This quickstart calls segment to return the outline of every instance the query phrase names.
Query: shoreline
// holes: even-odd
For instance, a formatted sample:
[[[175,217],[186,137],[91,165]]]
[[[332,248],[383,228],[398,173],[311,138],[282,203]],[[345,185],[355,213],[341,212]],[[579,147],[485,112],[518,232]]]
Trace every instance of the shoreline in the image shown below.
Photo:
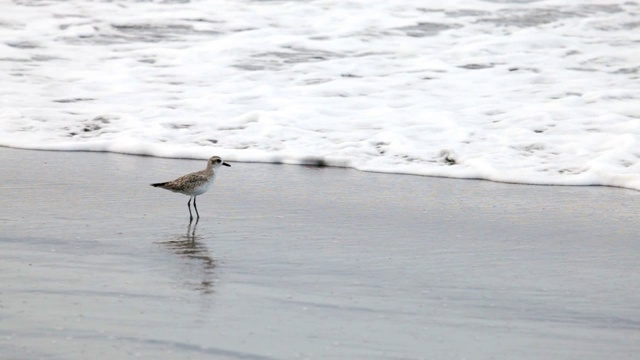
[[[148,186],[204,167],[206,162],[107,153],[42,151],[0,148],[4,170],[0,175],[0,192],[4,205],[0,209],[0,319],[0,358],[122,358],[137,354],[145,358],[169,359],[180,357],[239,359],[328,358],[422,359],[427,358],[541,358],[626,359],[640,351],[637,303],[640,299],[639,194],[633,190],[605,187],[534,186],[418,176],[398,176],[339,168],[231,162],[232,168],[223,168],[209,192],[197,198],[201,218],[196,226],[188,226],[187,197]]]
[[[620,185],[591,183],[585,185],[579,181],[571,180],[567,182],[552,183],[538,182],[523,182],[494,179],[487,177],[471,177],[447,175],[429,174],[423,174],[407,172],[398,172],[379,170],[374,170],[360,169],[350,165],[330,165],[322,158],[310,158],[306,160],[302,157],[300,161],[293,160],[289,161],[268,160],[260,161],[229,160],[235,162],[245,164],[280,165],[309,167],[312,168],[326,168],[351,170],[366,173],[405,176],[410,176],[443,179],[478,181],[484,181],[510,185],[535,186],[568,187],[599,187],[629,190],[640,192],[640,188]],[[206,160],[209,156],[205,155],[201,156],[173,156],[153,155],[130,152],[123,152],[108,150],[87,150],[45,149],[23,148],[4,145],[0,145],[0,148],[14,150],[44,152],[95,153],[99,153],[119,155],[139,157],[146,157],[162,159],[199,161]]]

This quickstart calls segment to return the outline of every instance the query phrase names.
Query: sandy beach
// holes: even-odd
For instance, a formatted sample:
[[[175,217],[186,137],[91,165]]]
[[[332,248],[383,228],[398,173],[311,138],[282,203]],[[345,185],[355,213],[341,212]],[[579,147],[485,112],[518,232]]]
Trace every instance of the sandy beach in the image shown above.
[[[187,197],[148,186],[205,167],[205,160],[180,160],[104,153],[32,151],[0,148],[0,359],[488,359],[632,359],[640,352],[640,192],[616,188],[531,186],[476,181],[369,173],[346,169],[231,162],[232,168],[223,168],[212,190],[197,198],[201,219],[195,227],[188,224]]]

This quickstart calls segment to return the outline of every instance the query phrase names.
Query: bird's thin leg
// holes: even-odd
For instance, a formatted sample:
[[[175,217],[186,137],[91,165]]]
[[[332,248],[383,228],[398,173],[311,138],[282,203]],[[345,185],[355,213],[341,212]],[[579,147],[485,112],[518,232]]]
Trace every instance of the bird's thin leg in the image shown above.
[[[193,218],[190,206],[191,198],[190,196],[188,203],[188,207],[190,215],[190,223],[192,222]],[[194,207],[195,205],[195,200],[194,202]]]
[[[199,219],[199,215],[196,204],[196,196],[194,196],[194,207],[197,215],[197,219]]]

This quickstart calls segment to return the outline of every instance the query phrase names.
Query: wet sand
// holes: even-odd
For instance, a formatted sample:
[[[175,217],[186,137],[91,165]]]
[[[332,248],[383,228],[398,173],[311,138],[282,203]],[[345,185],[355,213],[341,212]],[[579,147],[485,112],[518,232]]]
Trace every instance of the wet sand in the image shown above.
[[[187,197],[148,186],[204,167],[206,162],[97,153],[43,152],[0,148],[0,359],[204,359],[624,359],[640,354],[640,192],[615,188],[523,186],[476,181],[366,173],[345,169],[238,163],[222,170],[212,190],[197,199],[201,217],[197,226],[188,226]]]

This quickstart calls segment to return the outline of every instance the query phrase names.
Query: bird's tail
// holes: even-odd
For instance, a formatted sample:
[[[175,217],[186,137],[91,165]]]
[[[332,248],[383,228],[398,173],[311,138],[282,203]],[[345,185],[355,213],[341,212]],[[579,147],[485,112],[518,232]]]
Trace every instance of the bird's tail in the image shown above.
[[[161,183],[158,183],[150,184],[151,186],[156,187],[161,187],[167,184],[169,182],[165,182]]]

